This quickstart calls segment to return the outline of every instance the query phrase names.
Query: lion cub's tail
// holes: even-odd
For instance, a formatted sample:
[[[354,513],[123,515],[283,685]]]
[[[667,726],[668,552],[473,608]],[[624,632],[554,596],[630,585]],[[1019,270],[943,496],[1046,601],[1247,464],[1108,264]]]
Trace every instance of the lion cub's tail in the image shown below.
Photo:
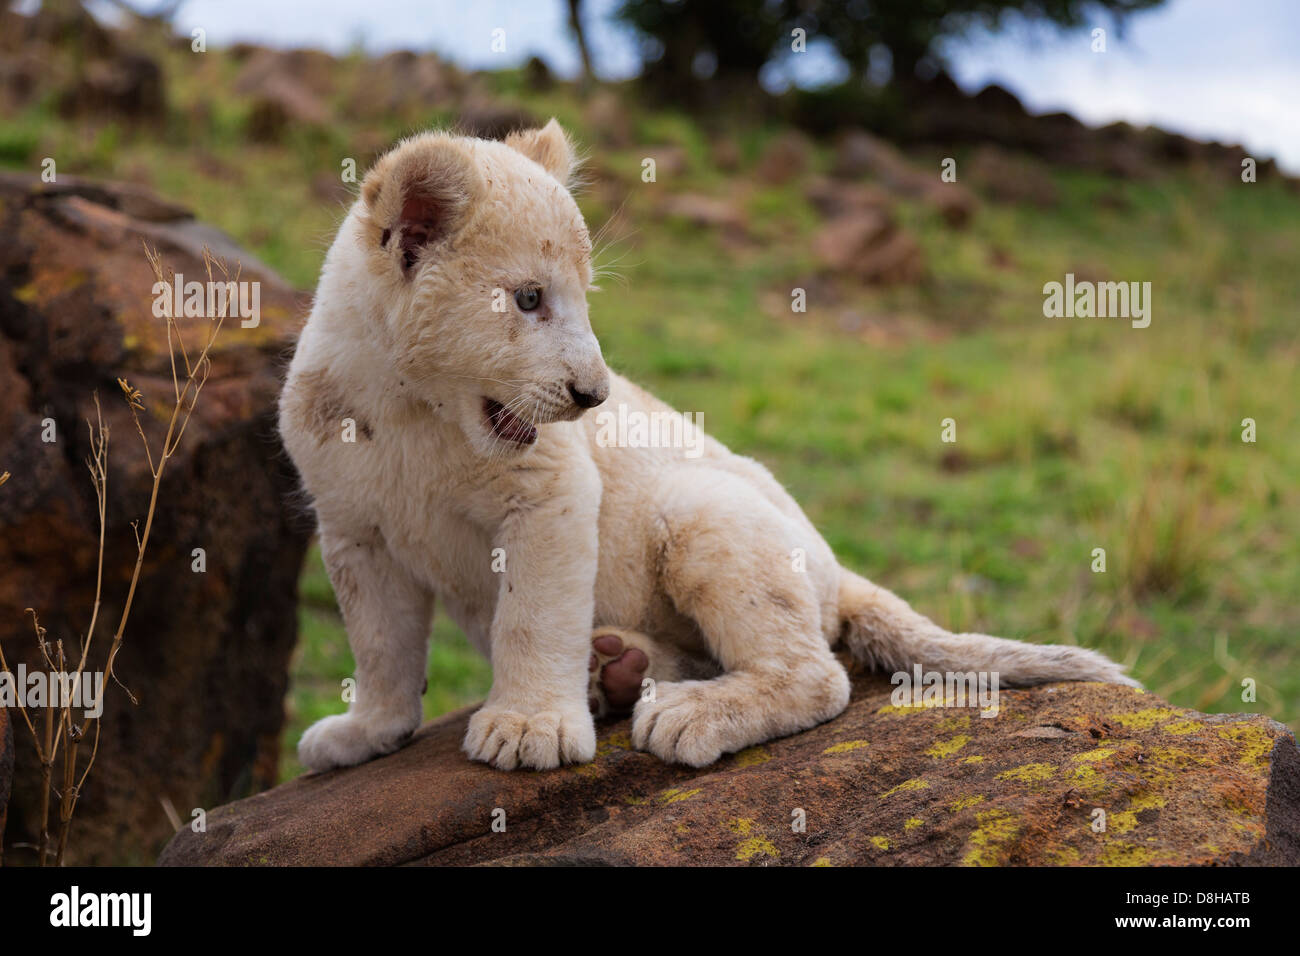
[[[951,634],[911,608],[904,600],[854,573],[841,568],[839,595],[839,612],[842,624],[840,640],[858,662],[882,672],[909,671],[918,663],[924,671],[955,672],[998,672],[1000,683],[1023,686],[1066,680],[1099,681],[1141,686],[1125,674],[1121,667],[1096,651],[1073,646],[1031,644],[975,633]]]

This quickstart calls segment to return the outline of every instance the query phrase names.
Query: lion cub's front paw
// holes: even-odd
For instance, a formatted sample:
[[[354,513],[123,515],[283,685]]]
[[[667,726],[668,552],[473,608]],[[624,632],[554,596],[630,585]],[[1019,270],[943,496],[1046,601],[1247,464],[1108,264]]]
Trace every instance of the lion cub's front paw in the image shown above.
[[[577,707],[570,710],[546,710],[529,714],[499,706],[485,705],[471,717],[463,746],[464,750],[471,758],[504,770],[520,768],[552,769],[564,763],[586,763],[594,758],[596,746],[595,730],[591,714]]]
[[[305,731],[298,745],[298,759],[308,770],[319,771],[359,764],[379,755],[393,752],[405,743],[419,723],[405,720],[390,724],[362,720],[352,713],[327,716],[316,722]]]

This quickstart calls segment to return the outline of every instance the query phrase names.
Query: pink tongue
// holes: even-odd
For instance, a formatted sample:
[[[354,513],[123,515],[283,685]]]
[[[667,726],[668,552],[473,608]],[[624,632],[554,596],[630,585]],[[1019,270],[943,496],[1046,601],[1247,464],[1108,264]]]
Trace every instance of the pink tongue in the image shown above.
[[[493,432],[499,437],[505,440],[522,444],[531,444],[537,439],[537,429],[531,424],[519,418],[499,404],[494,402],[492,410],[489,416]]]

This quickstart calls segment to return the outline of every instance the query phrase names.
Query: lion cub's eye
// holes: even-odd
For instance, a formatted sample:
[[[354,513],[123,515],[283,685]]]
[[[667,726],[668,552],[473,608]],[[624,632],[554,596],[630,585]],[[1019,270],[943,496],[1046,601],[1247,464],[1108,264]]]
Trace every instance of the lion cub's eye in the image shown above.
[[[525,287],[517,290],[515,294],[515,300],[519,308],[524,312],[532,311],[538,308],[541,303],[542,295],[542,290],[537,287]]]

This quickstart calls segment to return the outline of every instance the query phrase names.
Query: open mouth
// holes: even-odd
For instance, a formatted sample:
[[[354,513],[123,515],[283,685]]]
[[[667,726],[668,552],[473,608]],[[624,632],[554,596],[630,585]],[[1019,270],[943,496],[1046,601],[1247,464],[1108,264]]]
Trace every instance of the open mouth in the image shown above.
[[[484,411],[487,422],[492,433],[502,440],[521,445],[529,445],[535,442],[538,436],[537,428],[531,423],[517,416],[500,403],[488,397],[483,398]]]

